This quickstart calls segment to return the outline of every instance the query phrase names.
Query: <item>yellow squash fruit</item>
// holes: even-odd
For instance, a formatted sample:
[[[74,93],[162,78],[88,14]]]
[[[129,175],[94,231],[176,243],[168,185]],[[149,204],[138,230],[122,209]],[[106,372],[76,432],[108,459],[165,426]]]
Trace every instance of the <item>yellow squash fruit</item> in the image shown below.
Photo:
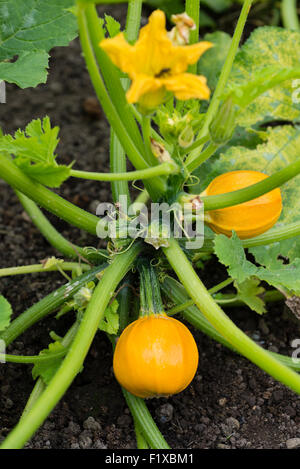
[[[215,210],[207,212],[206,222],[214,232],[224,234],[230,237],[232,234],[233,229],[241,239],[251,238],[259,235],[267,231],[276,223],[280,216],[282,209],[282,205],[281,190],[277,188],[261,196],[247,202],[230,207]],[[225,173],[217,177],[213,180],[202,194],[204,196],[216,195],[235,191],[257,183],[268,177],[266,174],[257,171],[247,170],[239,170]]]
[[[166,396],[180,392],[190,384],[196,372],[198,364],[198,351],[194,338],[186,326],[177,320],[162,313],[142,317],[128,325],[122,333],[116,345],[113,362],[114,371],[116,378],[122,386],[136,396],[143,398]]]

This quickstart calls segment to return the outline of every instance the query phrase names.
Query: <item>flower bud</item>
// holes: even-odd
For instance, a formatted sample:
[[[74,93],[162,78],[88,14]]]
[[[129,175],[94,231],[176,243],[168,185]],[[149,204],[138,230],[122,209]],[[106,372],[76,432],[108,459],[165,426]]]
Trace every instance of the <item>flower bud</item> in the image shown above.
[[[194,140],[194,132],[192,126],[188,125],[182,130],[178,138],[178,142],[180,146],[180,147],[185,148],[189,147],[193,142]]]
[[[217,144],[223,144],[232,138],[236,125],[236,111],[234,103],[233,104],[232,100],[230,96],[221,106],[219,110],[217,115],[211,124],[209,130],[212,141]]]

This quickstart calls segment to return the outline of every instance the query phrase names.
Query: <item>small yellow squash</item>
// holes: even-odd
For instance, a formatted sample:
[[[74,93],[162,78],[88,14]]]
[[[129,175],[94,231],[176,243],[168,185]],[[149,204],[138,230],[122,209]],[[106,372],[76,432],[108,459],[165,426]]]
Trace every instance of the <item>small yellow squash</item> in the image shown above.
[[[116,378],[122,386],[136,396],[143,398],[166,396],[180,392],[187,387],[192,380],[196,372],[198,364],[198,351],[194,338],[186,326],[177,320],[162,313],[141,317],[127,326],[117,342],[114,354],[113,367]]]
[[[280,189],[277,188],[259,197],[244,203],[221,209],[214,210],[207,213],[206,221],[210,228],[217,233],[221,233],[230,237],[233,229],[241,239],[251,238],[259,235],[267,231],[276,223],[280,216],[282,209],[282,201]],[[225,173],[215,178],[209,185],[202,195],[206,196],[222,194],[238,190],[257,183],[268,177],[266,174],[257,171],[247,170],[239,170]]]

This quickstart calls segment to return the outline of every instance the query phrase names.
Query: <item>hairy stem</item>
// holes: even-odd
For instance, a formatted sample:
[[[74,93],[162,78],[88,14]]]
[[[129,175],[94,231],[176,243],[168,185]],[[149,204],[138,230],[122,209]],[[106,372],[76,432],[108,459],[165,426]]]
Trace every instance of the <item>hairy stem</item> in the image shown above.
[[[289,368],[288,368],[254,342],[235,325],[216,303],[210,295],[176,241],[171,238],[169,248],[163,248],[166,256],[189,295],[210,323],[237,351],[253,362],[276,379],[282,382],[296,392],[300,394],[300,376]]]
[[[199,39],[199,31],[200,9],[200,0],[186,0],[185,5],[185,10],[188,15],[189,16],[194,20],[195,24],[195,29],[190,31],[190,44],[198,43]],[[189,68],[189,72],[195,74],[197,73],[197,63],[192,65]]]
[[[84,286],[91,281],[97,280],[96,275],[100,272],[105,269],[106,265],[101,265],[90,270],[86,273],[69,282],[51,293],[39,301],[29,308],[23,313],[19,315],[16,319],[12,321],[8,328],[0,334],[0,339],[4,341],[6,345],[8,345],[30,327],[34,324],[59,308],[64,303],[69,300]]]
[[[282,0],[281,5],[282,20],[285,28],[297,31],[300,31],[300,25],[297,10],[297,0]]]
[[[140,251],[141,245],[137,242],[126,252],[117,256],[106,270],[101,280],[96,287],[95,290],[81,321],[80,325],[71,347],[62,364],[45,390],[27,414],[8,436],[2,444],[0,448],[5,449],[19,449],[28,441],[53,409],[69,387],[80,370],[98,328],[99,322],[103,317],[107,306],[117,286],[129,269]]]
[[[128,172],[116,173],[102,173],[82,171],[75,170],[71,170],[71,176],[73,177],[91,180],[106,181],[132,181],[140,179],[147,179],[159,176],[166,175],[174,174],[180,171],[179,167],[175,164],[169,162],[165,162],[156,166],[148,168],[144,170],[140,170]]]
[[[36,203],[20,192],[16,190],[16,194],[24,208],[34,224],[50,244],[61,253],[67,257],[77,259],[80,257],[87,259],[92,262],[100,260],[102,256],[101,253],[105,254],[107,251],[101,250],[89,254],[81,247],[70,242],[61,235],[48,220],[36,204]]]
[[[72,271],[79,268],[84,272],[85,272],[91,269],[90,265],[80,263],[70,262],[63,262],[46,268],[41,264],[32,264],[34,265],[21,266],[5,268],[0,269],[0,277],[11,276],[16,275],[20,275],[32,273],[48,272],[53,271],[58,271],[61,269],[64,271]]]
[[[221,72],[216,89],[210,103],[205,119],[204,124],[198,138],[201,139],[208,133],[209,127],[218,109],[222,95],[228,80],[236,53],[238,49],[239,45],[250,8],[253,0],[245,0],[241,12],[231,43],[230,48]],[[200,146],[197,150],[193,151],[186,160],[187,169],[191,166],[195,167],[199,166],[196,163],[201,153],[202,147]]]
[[[12,186],[15,190],[19,191],[35,202],[60,218],[68,222],[72,225],[79,227],[92,234],[96,235],[96,227],[99,220],[97,217],[76,206],[40,184],[34,181],[24,174],[12,161],[2,154],[0,152],[0,174],[2,179]]]

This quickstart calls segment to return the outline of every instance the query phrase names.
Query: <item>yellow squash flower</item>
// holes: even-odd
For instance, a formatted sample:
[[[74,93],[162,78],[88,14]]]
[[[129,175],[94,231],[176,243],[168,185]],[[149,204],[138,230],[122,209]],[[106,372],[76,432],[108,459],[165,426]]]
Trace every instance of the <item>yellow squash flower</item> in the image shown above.
[[[129,76],[132,81],[131,86],[127,93],[127,99],[129,103],[139,103],[143,108],[154,109],[166,99],[168,92],[172,92],[178,100],[199,99],[209,99],[210,91],[206,83],[206,78],[186,72],[188,66],[197,62],[202,54],[213,45],[204,41],[196,44],[185,46],[174,45],[171,40],[166,29],[166,23],[165,14],[160,10],[156,10],[150,15],[148,24],[141,29],[138,40],[133,46],[126,41],[123,32],[112,38],[101,40],[100,45],[109,56],[113,63]]]

